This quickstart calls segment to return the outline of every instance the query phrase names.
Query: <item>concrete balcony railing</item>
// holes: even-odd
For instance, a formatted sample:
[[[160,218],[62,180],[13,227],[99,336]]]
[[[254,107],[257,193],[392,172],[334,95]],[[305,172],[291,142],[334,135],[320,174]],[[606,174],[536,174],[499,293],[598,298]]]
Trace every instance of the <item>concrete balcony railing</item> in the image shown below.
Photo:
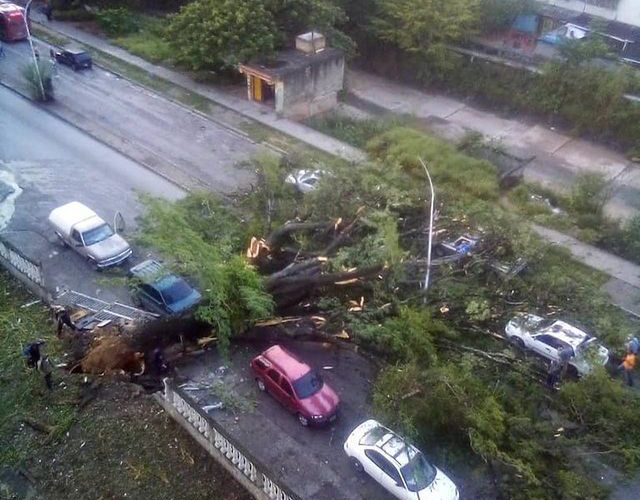
[[[157,400],[173,418],[189,432],[209,453],[217,461],[258,500],[301,500],[287,488],[273,479],[273,475],[269,469],[248,453],[243,447],[228,436],[219,425],[169,379],[164,379],[164,393],[155,394]]]

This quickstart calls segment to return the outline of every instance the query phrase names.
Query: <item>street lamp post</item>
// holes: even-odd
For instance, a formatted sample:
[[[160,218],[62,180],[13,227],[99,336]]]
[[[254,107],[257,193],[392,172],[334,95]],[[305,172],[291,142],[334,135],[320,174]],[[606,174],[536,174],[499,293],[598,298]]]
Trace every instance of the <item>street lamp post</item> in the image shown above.
[[[433,230],[434,208],[435,194],[431,177],[424,161],[419,156],[419,160],[425,171],[428,180],[431,193],[430,212],[429,232],[428,237],[427,269],[423,288],[426,292],[428,288],[430,276],[431,258],[432,240]]]
[[[41,76],[38,62],[38,58],[36,56],[34,46],[32,40],[28,22],[29,10],[31,4],[33,0],[29,0],[25,6],[24,19],[26,29],[27,33],[27,37],[30,45],[32,56],[39,85],[43,101],[46,100],[45,92]]]

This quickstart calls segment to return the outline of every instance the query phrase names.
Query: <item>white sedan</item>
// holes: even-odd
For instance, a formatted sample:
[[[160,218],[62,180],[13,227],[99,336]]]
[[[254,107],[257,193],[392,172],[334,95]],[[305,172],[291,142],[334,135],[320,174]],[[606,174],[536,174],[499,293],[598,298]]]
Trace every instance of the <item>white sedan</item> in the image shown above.
[[[509,321],[505,328],[506,336],[516,345],[534,352],[550,361],[559,361],[563,351],[569,354],[569,365],[575,368],[578,375],[584,375],[588,373],[598,364],[605,365],[609,359],[609,351],[598,343],[596,338],[589,335],[583,331],[563,321],[543,318],[532,314],[521,314]]]
[[[457,487],[441,470],[429,463],[421,452],[398,435],[374,420],[367,420],[354,429],[344,443],[344,451],[350,458],[356,470],[365,472],[398,499],[403,500],[458,500],[459,494]]]

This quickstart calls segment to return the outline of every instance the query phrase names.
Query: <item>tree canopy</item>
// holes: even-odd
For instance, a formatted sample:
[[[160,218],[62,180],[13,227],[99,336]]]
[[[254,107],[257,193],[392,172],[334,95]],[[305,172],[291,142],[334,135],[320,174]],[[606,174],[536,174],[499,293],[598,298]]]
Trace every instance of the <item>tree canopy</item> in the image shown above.
[[[442,66],[447,65],[447,58],[453,57],[445,49],[446,44],[458,42],[472,35],[477,25],[479,6],[479,0],[451,0],[444,2],[437,0],[375,0],[376,14],[372,20],[372,30],[380,39],[389,42],[410,53],[418,54],[433,63]]]
[[[167,35],[176,53],[176,59],[194,69],[232,70],[237,64],[256,57],[272,55],[276,45],[277,31],[273,16],[261,0],[196,0],[181,8],[178,13],[170,17]]]

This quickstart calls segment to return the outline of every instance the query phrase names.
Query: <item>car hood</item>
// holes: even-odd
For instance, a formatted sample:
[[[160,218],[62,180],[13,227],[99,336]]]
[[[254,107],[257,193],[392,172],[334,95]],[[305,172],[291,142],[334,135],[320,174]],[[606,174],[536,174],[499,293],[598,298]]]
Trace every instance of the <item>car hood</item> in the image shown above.
[[[321,389],[310,397],[300,400],[300,405],[304,411],[311,415],[317,415],[328,416],[335,412],[336,409],[339,402],[339,398],[332,388],[325,383],[324,382]]]
[[[574,365],[578,372],[582,375],[588,374],[590,372],[598,365],[606,365],[609,360],[609,350],[600,344],[595,343],[589,347],[590,352],[585,353],[583,349],[578,349],[576,356],[572,359],[570,364]]]
[[[179,313],[188,309],[199,302],[201,298],[201,294],[196,290],[192,290],[192,291],[188,296],[181,300],[171,304],[168,307],[172,313]]]
[[[457,488],[451,479],[439,469],[436,466],[436,475],[433,481],[424,489],[418,492],[418,496],[419,500],[458,500],[459,496]]]
[[[114,257],[126,251],[130,248],[129,244],[118,234],[114,234],[108,238],[90,246],[86,247],[89,254],[98,262]]]

